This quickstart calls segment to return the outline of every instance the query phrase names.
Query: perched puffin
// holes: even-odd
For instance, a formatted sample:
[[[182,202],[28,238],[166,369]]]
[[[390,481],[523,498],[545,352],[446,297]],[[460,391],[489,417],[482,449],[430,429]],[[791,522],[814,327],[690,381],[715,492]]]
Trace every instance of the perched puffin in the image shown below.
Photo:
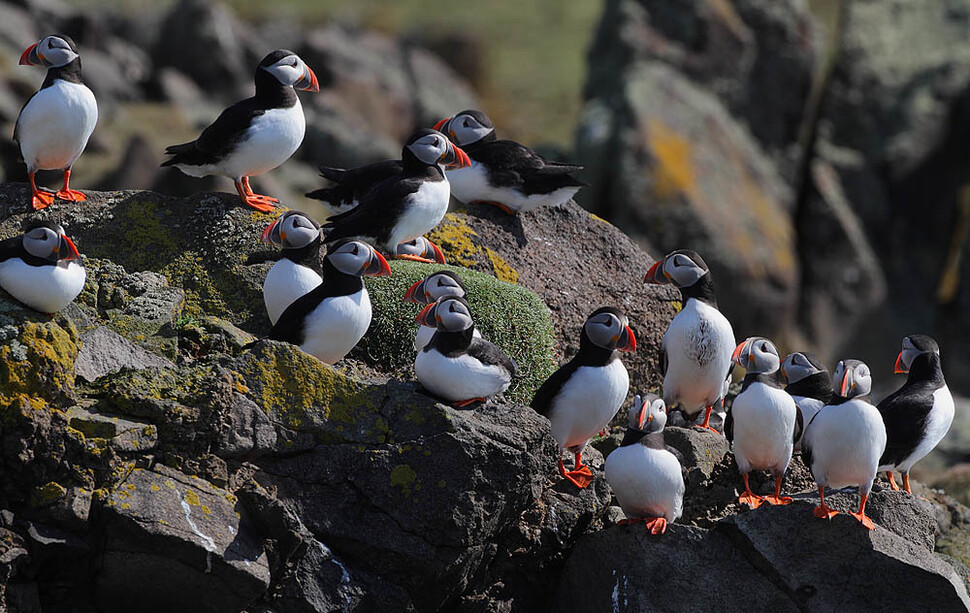
[[[283,311],[294,301],[322,283],[322,278],[315,268],[318,264],[321,241],[320,226],[306,214],[299,211],[290,210],[285,212],[275,221],[268,225],[262,234],[261,242],[282,247],[282,258],[275,263],[268,273],[263,285],[263,295],[267,313],[272,324],[276,323]]]
[[[895,392],[877,405],[886,427],[887,437],[886,449],[880,461],[879,471],[887,471],[892,489],[898,490],[892,471],[899,470],[903,478],[903,487],[907,492],[912,493],[909,481],[909,472],[913,465],[932,451],[947,433],[954,417],[954,402],[943,375],[939,347],[935,340],[926,335],[909,335],[902,340],[902,347],[895,364],[895,373],[908,374],[907,381]]]
[[[374,244],[379,248],[400,258],[431,262],[429,259],[398,252],[398,245],[416,238],[433,229],[446,214],[450,197],[450,186],[442,167],[458,168],[470,165],[468,157],[461,149],[455,146],[442,134],[434,130],[420,129],[413,134],[402,150],[403,170],[378,184],[363,197],[358,206],[342,214],[330,217],[323,226],[326,243],[346,238],[359,238]]]
[[[700,255],[691,250],[682,249],[671,252],[652,266],[645,276],[645,283],[662,284],[671,283],[680,290],[682,297],[682,309],[671,322],[663,338],[660,354],[660,367],[664,374],[663,395],[668,408],[679,402],[681,411],[692,421],[703,407],[706,411],[702,427],[717,433],[709,424],[713,406],[723,399],[726,379],[732,367],[732,354],[736,346],[732,326],[725,316],[718,310],[713,279],[710,270]]]
[[[452,186],[452,194],[462,202],[496,205],[508,214],[515,214],[548,205],[558,205],[572,198],[586,183],[576,178],[572,173],[582,170],[582,166],[550,162],[529,148],[512,140],[498,140],[491,120],[481,111],[467,110],[437,122],[435,128],[449,135],[453,142],[464,149],[473,162],[468,168],[449,170],[447,174]]]
[[[423,261],[443,264],[447,263],[444,255],[439,247],[423,236],[398,244],[396,250],[395,256],[402,259],[413,259],[417,261]]]
[[[808,352],[797,352],[788,355],[782,363],[781,368],[781,376],[786,385],[785,390],[794,400],[801,414],[804,425],[807,426],[818,411],[824,406],[830,402],[833,396],[832,381],[830,374],[820,360]],[[801,435],[795,445],[795,450],[800,450]]]
[[[656,395],[648,394],[643,397],[636,395],[629,413],[628,427],[619,448],[610,453],[605,462],[605,477],[627,518],[619,523],[626,524],[644,521],[648,530],[654,535],[664,533],[668,524],[681,517],[685,490],[684,469],[677,454],[666,446],[663,433],[667,417],[664,401]]]
[[[284,49],[278,49],[265,56],[255,71],[255,95],[229,107],[192,142],[166,147],[166,154],[173,156],[161,166],[175,166],[189,176],[221,175],[233,179],[236,189],[245,204],[260,211],[272,211],[279,199],[254,193],[249,183],[249,177],[262,174],[277,167],[289,158],[301,144],[305,134],[305,119],[302,107],[294,89],[315,92],[320,91],[316,74],[294,53]]]
[[[336,185],[328,188],[322,188],[306,193],[306,197],[325,202],[332,215],[343,213],[355,208],[367,193],[378,184],[385,180],[402,172],[404,166],[400,160],[385,160],[350,169],[343,169],[324,166],[319,167],[320,175]]]
[[[739,498],[740,503],[756,509],[764,501],[774,505],[788,505],[793,499],[780,496],[781,484],[792,456],[794,442],[800,438],[803,428],[802,417],[793,398],[782,389],[777,379],[780,363],[778,351],[770,340],[759,337],[750,337],[738,346],[732,356],[733,363],[747,370],[741,389],[725,419],[725,436],[732,443],[734,453],[746,490]],[[774,495],[757,496],[750,489],[748,475],[753,470],[768,470],[776,478]]]
[[[451,296],[461,298],[466,297],[466,291],[463,283],[457,273],[445,270],[434,273],[411,285],[404,296],[405,301],[428,305],[422,310],[417,319],[419,325],[413,345],[415,349],[419,351],[425,347],[437,330],[437,321],[435,317],[435,303],[439,298]],[[482,337],[477,327],[474,330],[474,337]]]
[[[49,314],[59,311],[69,305],[83,289],[86,276],[77,248],[60,225],[45,221],[34,224],[23,235],[0,241],[0,287],[17,300],[34,310]]]
[[[387,261],[368,244],[358,241],[346,241],[332,245],[323,264],[323,283],[296,300],[285,309],[270,332],[269,338],[299,345],[302,350],[329,364],[333,364],[349,353],[366,332],[370,324],[372,315],[371,302],[361,276],[389,276],[391,272]]]
[[[867,365],[857,360],[846,359],[839,362],[834,372],[834,380],[838,390],[832,401],[821,409],[806,428],[802,443],[802,455],[819,488],[820,505],[813,510],[815,517],[829,519],[838,513],[825,505],[824,492],[826,487],[837,488],[858,484],[860,497],[859,512],[850,514],[872,531],[874,524],[865,514],[865,505],[887,441],[886,429],[879,412],[867,399],[871,389],[871,376]]]
[[[579,353],[548,378],[536,392],[531,402],[533,409],[550,419],[552,434],[562,449],[574,454],[575,458],[574,470],[567,472],[560,456],[558,463],[560,474],[579,488],[587,487],[594,479],[589,468],[583,464],[582,453],[589,440],[606,427],[617,412],[625,399],[629,388],[629,375],[619,356],[618,351],[636,351],[636,339],[625,315],[614,307],[601,307],[588,317],[582,328]]]
[[[69,187],[71,168],[84,150],[97,122],[98,110],[95,96],[82,81],[80,57],[76,45],[69,37],[62,35],[51,35],[24,50],[19,62],[22,65],[39,65],[48,68],[46,77],[40,89],[29,98],[16,120],[13,139],[19,143],[22,156],[26,164],[32,191],[32,206],[36,211],[53,203],[55,197],[67,201],[85,201],[86,195]],[[63,188],[54,194],[38,189],[35,180],[36,170],[63,170]]]
[[[437,330],[428,344],[417,353],[414,368],[419,383],[429,392],[446,400],[456,407],[463,407],[478,402],[485,402],[488,398],[507,389],[517,369],[515,362],[503,353],[499,347],[474,335],[475,328],[467,302],[462,298],[447,296],[438,299],[434,306]]]

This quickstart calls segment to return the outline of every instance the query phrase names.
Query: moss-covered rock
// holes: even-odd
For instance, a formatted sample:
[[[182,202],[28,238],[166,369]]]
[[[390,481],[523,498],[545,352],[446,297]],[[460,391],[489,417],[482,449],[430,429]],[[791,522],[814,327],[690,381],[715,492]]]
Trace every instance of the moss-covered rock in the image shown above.
[[[75,381],[74,364],[79,348],[79,334],[72,322],[61,315],[54,319],[26,308],[11,299],[0,297],[0,403],[9,402],[20,394],[47,400],[63,406],[71,401]]]

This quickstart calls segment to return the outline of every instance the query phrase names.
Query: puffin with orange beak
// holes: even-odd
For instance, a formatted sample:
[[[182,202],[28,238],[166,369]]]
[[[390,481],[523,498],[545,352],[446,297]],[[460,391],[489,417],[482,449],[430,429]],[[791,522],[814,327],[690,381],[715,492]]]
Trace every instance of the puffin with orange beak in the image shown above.
[[[575,357],[557,370],[538,389],[530,403],[533,409],[550,419],[552,434],[562,449],[575,455],[574,469],[568,472],[561,457],[557,460],[560,474],[579,488],[586,488],[594,479],[591,469],[583,464],[582,453],[589,441],[609,424],[626,398],[629,388],[629,375],[619,356],[620,351],[636,351],[636,338],[626,315],[614,307],[602,307],[591,314],[583,325],[579,350]]]
[[[689,249],[672,251],[652,266],[646,274],[644,282],[654,284],[670,284],[679,289],[682,297],[682,308],[672,320],[663,338],[660,354],[660,367],[664,376],[663,395],[669,409],[677,405],[692,423],[702,409],[706,410],[702,427],[717,433],[709,424],[714,405],[722,402],[725,391],[725,381],[732,367],[732,353],[735,348],[733,328],[725,316],[719,311],[711,272],[699,254]]]
[[[839,362],[833,376],[836,394],[832,401],[821,409],[806,427],[802,442],[802,458],[810,469],[819,489],[820,505],[812,511],[817,518],[830,519],[838,513],[825,504],[825,488],[841,488],[856,484],[859,488],[860,500],[859,512],[850,514],[868,529],[874,529],[874,524],[865,514],[865,507],[887,440],[886,428],[879,412],[868,400],[872,383],[869,367],[859,360],[846,359]]]
[[[902,340],[902,347],[895,364],[895,373],[908,375],[907,381],[895,392],[879,403],[877,407],[885,423],[887,434],[886,449],[880,461],[879,471],[887,471],[892,489],[898,490],[892,471],[899,470],[903,478],[903,488],[910,493],[909,473],[913,465],[934,449],[947,433],[954,418],[955,408],[953,398],[948,388],[943,374],[939,346],[933,338],[925,335],[909,335]]]
[[[305,132],[305,117],[296,90],[319,92],[318,78],[297,54],[284,49],[277,49],[266,56],[257,66],[255,74],[255,95],[229,107],[192,142],[166,147],[166,154],[173,156],[161,166],[175,166],[189,176],[221,175],[233,179],[238,193],[245,204],[260,211],[273,211],[279,199],[254,193],[248,179],[276,168],[292,156],[302,143]]]
[[[432,274],[410,286],[403,299],[406,301],[426,305],[419,314],[416,320],[419,325],[413,344],[414,348],[419,351],[425,347],[437,330],[437,321],[435,317],[435,306],[438,299],[446,297],[452,297],[465,298],[466,294],[465,286],[458,274],[448,270],[442,270]],[[481,338],[481,334],[476,326],[473,332],[473,336]]]
[[[70,188],[71,169],[85,148],[97,122],[98,114],[96,99],[90,89],[82,82],[80,58],[75,43],[67,36],[53,34],[24,50],[19,62],[23,65],[47,67],[47,75],[41,87],[25,104],[16,121],[13,137],[20,145],[21,153],[26,164],[32,192],[32,207],[36,210],[47,207],[57,199],[76,202],[87,200],[84,194]],[[35,179],[36,170],[63,170],[63,188],[54,193],[38,188]]]
[[[471,164],[468,156],[438,131],[422,128],[413,134],[402,149],[402,171],[381,182],[368,192],[356,207],[346,212],[329,218],[323,227],[326,243],[349,238],[357,238],[368,242],[394,257],[429,263],[438,260],[409,253],[407,249],[399,249],[400,245],[416,239],[435,228],[446,213],[450,198],[450,185],[444,169],[465,167]],[[432,249],[437,257],[441,250]]]
[[[268,272],[263,285],[263,296],[270,323],[275,324],[285,309],[294,301],[321,284],[322,278],[318,270],[321,241],[320,226],[306,214],[299,211],[291,210],[284,213],[264,230],[261,237],[261,242],[282,247],[282,256]]]
[[[383,256],[365,242],[348,240],[332,245],[324,259],[322,283],[289,305],[283,312],[269,334],[269,338],[298,345],[305,352],[328,364],[337,362],[353,349],[368,330],[372,317],[372,308],[369,295],[363,281],[362,276],[389,276],[392,270]]]
[[[77,248],[61,226],[52,222],[46,221],[33,224],[25,233],[0,242],[0,287],[14,298],[34,310],[45,313],[54,313],[67,307],[82,290],[87,276]]]

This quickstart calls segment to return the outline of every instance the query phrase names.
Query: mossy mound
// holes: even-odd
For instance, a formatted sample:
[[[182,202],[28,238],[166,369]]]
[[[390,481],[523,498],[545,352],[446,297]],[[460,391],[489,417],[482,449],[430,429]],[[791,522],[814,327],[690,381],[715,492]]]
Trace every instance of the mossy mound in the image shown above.
[[[468,300],[476,324],[485,338],[496,344],[517,362],[519,371],[505,395],[519,402],[528,403],[537,388],[556,368],[554,356],[554,331],[549,310],[537,294],[523,287],[499,280],[487,274],[461,267],[419,263],[401,260],[391,262],[392,273],[390,277],[368,278],[366,282],[373,303],[374,313],[370,328],[353,355],[387,371],[404,375],[412,369],[415,356],[413,341],[418,326],[415,320],[419,306],[404,301],[403,297],[411,284],[438,270],[450,270],[460,275],[466,287]]]
[[[80,339],[75,325],[63,316],[58,316],[54,319],[26,308],[4,294],[0,299],[0,404],[4,404],[21,395],[39,398],[61,405],[69,402],[73,395],[74,381],[74,362],[78,353]]]

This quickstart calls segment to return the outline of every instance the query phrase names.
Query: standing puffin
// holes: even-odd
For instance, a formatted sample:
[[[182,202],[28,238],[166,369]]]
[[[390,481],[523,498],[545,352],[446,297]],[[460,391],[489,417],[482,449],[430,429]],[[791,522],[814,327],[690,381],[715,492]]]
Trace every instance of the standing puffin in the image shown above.
[[[617,412],[625,399],[629,388],[629,375],[619,356],[619,351],[636,351],[636,339],[625,315],[614,307],[602,307],[591,314],[583,325],[578,353],[549,377],[536,392],[531,402],[533,409],[550,419],[552,434],[562,449],[575,455],[574,469],[567,472],[560,456],[558,463],[560,474],[579,488],[586,488],[594,479],[589,468],[583,464],[582,453],[589,440],[606,427]]]
[[[59,225],[44,220],[30,227],[23,235],[0,241],[0,287],[14,298],[34,310],[49,314],[59,311],[69,305],[83,289],[86,276],[77,248]]]
[[[886,429],[879,411],[867,401],[871,388],[871,376],[867,365],[857,360],[846,359],[839,362],[834,372],[834,380],[839,390],[831,402],[822,408],[806,428],[802,443],[802,459],[810,469],[819,489],[820,505],[813,510],[815,517],[829,519],[838,513],[825,505],[824,492],[826,487],[837,488],[858,484],[860,499],[859,512],[850,514],[872,531],[874,524],[865,514],[865,504],[887,443]]]
[[[416,238],[428,232],[438,225],[447,210],[450,197],[450,186],[442,167],[458,168],[470,165],[468,157],[461,149],[455,146],[442,134],[434,130],[420,129],[413,134],[402,150],[403,170],[378,184],[364,196],[359,205],[345,213],[331,217],[324,225],[325,243],[347,238],[360,238],[399,258],[430,262],[429,259],[398,252],[398,245]]]
[[[404,169],[401,160],[385,160],[350,169],[345,169],[323,166],[319,167],[320,175],[335,184],[331,187],[318,189],[305,194],[309,198],[319,200],[324,202],[332,215],[340,214],[355,208],[367,193],[381,182],[400,173]]]
[[[797,352],[788,355],[782,363],[781,368],[781,376],[786,385],[785,390],[793,399],[801,414],[803,422],[806,427],[821,408],[830,402],[833,396],[832,381],[830,374],[820,360],[807,352]],[[804,433],[804,428],[795,445],[795,449],[800,449],[801,437]]]
[[[332,246],[324,259],[322,283],[286,308],[270,332],[269,338],[299,345],[302,350],[329,364],[339,361],[358,343],[369,327],[372,315],[371,302],[361,276],[389,276],[391,272],[387,261],[368,244],[358,241],[345,241]]]
[[[877,405],[886,427],[887,441],[885,452],[880,460],[879,471],[887,471],[892,489],[898,490],[892,471],[899,470],[903,478],[903,487],[908,493],[912,493],[909,481],[909,472],[913,465],[932,451],[947,433],[954,417],[954,402],[943,375],[939,347],[935,340],[925,335],[909,335],[902,340],[902,347],[895,364],[895,373],[903,374],[908,373],[907,381],[895,392]]]
[[[465,203],[491,204],[499,207],[508,214],[515,214],[548,205],[558,205],[572,198],[580,188],[588,185],[571,174],[584,168],[578,165],[550,162],[529,148],[512,140],[498,140],[491,120],[481,111],[467,110],[438,122],[434,127],[445,133],[468,154],[472,161],[468,168],[449,170],[447,174],[455,197]]]
[[[517,369],[515,362],[503,353],[499,347],[474,335],[475,328],[468,304],[463,298],[449,296],[438,299],[434,306],[437,330],[427,345],[418,352],[414,366],[418,382],[429,392],[446,400],[456,407],[463,407],[478,402],[484,402],[490,397],[507,389]]]
[[[732,326],[725,316],[718,310],[713,279],[710,270],[700,255],[688,248],[671,252],[652,266],[645,276],[645,283],[660,284],[671,283],[680,290],[682,297],[682,309],[673,319],[663,337],[660,354],[660,367],[664,374],[663,395],[668,408],[679,402],[681,411],[693,421],[702,408],[707,410],[702,427],[717,433],[709,424],[714,405],[723,400],[726,379],[731,369],[732,354],[736,346]]]
[[[305,130],[305,119],[302,107],[294,89],[315,92],[320,91],[316,74],[294,53],[281,48],[266,55],[255,70],[255,95],[226,108],[212,124],[205,128],[196,141],[167,147],[166,154],[173,156],[161,166],[175,166],[189,176],[221,175],[233,179],[236,189],[245,204],[260,211],[272,211],[279,199],[254,193],[249,183],[249,177],[262,174],[279,166],[295,152],[303,141]]]
[[[263,295],[267,313],[272,324],[276,323],[280,316],[291,303],[322,283],[322,278],[315,268],[318,264],[321,241],[320,226],[307,215],[299,211],[289,210],[265,228],[261,238],[262,242],[282,247],[282,258],[276,262],[267,274],[263,287]]]
[[[780,496],[781,484],[792,456],[794,442],[800,438],[803,426],[802,417],[793,398],[782,389],[777,378],[781,359],[773,343],[762,337],[750,337],[738,346],[731,357],[734,363],[746,369],[741,391],[735,399],[725,421],[725,436],[732,443],[734,453],[746,490],[739,498],[739,502],[755,509],[764,501],[774,505],[786,505],[792,503],[792,498]],[[749,473],[753,470],[769,470],[775,478],[775,494],[762,497],[754,494],[749,487]]]
[[[656,395],[648,394],[643,397],[637,395],[630,410],[627,430],[619,447],[608,456],[605,463],[605,477],[628,519],[621,521],[620,525],[644,521],[648,530],[654,535],[664,533],[668,524],[681,517],[685,490],[684,469],[677,455],[666,446],[663,431],[666,424],[666,408],[663,400]]]
[[[434,305],[439,298],[451,296],[461,298],[466,297],[466,291],[461,279],[456,273],[442,269],[411,285],[404,296],[404,301],[430,305],[423,309],[416,320],[419,325],[413,344],[414,348],[419,351],[425,347],[437,330]],[[482,337],[476,326],[473,333],[477,337]]]
[[[68,36],[52,35],[29,47],[24,51],[19,61],[20,65],[40,65],[48,68],[46,77],[40,89],[29,98],[16,120],[13,139],[19,143],[22,156],[26,164],[32,192],[32,206],[36,211],[53,203],[55,197],[64,200],[77,202],[87,200],[84,194],[69,187],[71,168],[84,150],[97,122],[98,112],[96,100],[90,89],[82,83],[80,58],[75,44]],[[36,170],[63,170],[63,188],[54,194],[38,189],[35,180]]]

